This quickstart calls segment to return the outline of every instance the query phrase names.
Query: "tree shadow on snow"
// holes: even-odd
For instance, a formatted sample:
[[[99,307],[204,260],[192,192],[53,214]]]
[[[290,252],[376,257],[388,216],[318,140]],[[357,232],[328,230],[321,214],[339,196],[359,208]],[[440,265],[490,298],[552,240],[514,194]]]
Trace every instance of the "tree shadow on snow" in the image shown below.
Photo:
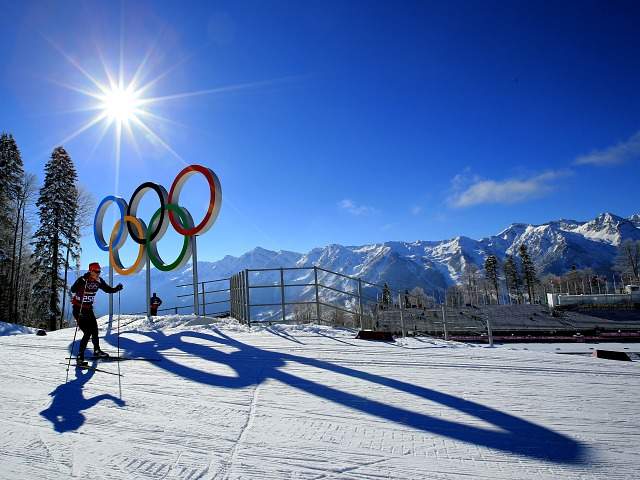
[[[419,430],[433,433],[456,440],[517,455],[564,464],[586,464],[587,448],[582,443],[544,427],[484,405],[431,389],[324,361],[280,352],[267,351],[238,341],[216,329],[214,335],[190,331],[166,335],[162,331],[141,332],[136,330],[136,334],[148,337],[148,341],[138,342],[124,336],[120,336],[120,348],[125,351],[127,356],[151,356],[163,359],[153,365],[192,381],[224,388],[242,388],[258,384],[270,378],[314,395],[374,416]],[[367,398],[318,383],[280,370],[287,363],[297,363],[328,371],[413,395],[427,401],[437,403],[490,424],[498,429],[489,429],[432,416]],[[226,365],[235,371],[236,375],[226,376],[195,369],[176,362],[174,354],[162,355],[161,351],[177,349],[187,354],[210,361]],[[205,345],[202,341],[234,348],[230,353],[218,351],[214,345]],[[104,338],[111,344],[115,344],[115,334]],[[196,343],[184,339],[201,341]]]
[[[86,418],[82,411],[87,410],[93,407],[102,400],[110,400],[120,407],[124,406],[125,402],[115,396],[108,394],[97,395],[91,398],[85,398],[83,392],[84,385],[92,378],[95,372],[91,370],[74,367],[76,378],[57,387],[49,395],[53,397],[51,404],[48,408],[40,412],[40,415],[52,423],[54,430],[60,433],[76,430],[84,424]]]

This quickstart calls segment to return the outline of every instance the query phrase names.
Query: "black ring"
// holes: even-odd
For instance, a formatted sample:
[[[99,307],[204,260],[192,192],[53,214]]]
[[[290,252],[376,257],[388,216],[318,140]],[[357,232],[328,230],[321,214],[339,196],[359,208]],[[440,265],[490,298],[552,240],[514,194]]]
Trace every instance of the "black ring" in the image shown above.
[[[145,182],[137,187],[132,195],[128,205],[127,215],[132,216],[137,218],[137,209],[142,197],[147,190],[153,190],[157,195],[160,201],[161,212],[159,221],[156,225],[149,238],[150,241],[154,241],[158,235],[162,235],[166,231],[167,225],[165,218],[165,213],[168,194],[165,188],[158,184],[151,182]],[[138,237],[130,222],[126,222],[129,234],[134,241],[139,244],[145,244],[146,239]],[[152,228],[150,224],[147,228]]]

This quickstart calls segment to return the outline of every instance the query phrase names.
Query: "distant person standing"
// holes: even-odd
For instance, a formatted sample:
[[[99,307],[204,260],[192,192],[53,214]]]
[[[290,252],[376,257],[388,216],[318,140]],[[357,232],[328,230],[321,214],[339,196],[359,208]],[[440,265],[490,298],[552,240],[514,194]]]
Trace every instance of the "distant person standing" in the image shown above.
[[[150,305],[151,315],[153,316],[157,316],[158,307],[162,304],[162,300],[157,296],[155,292],[154,292],[150,300]]]
[[[92,339],[94,349],[93,353],[94,357],[108,357],[108,355],[100,349],[97,322],[93,309],[94,301],[98,288],[110,294],[120,291],[123,287],[121,283],[114,287],[110,286],[100,277],[101,269],[99,263],[95,262],[89,265],[89,271],[85,274],[77,279],[70,289],[72,295],[73,315],[77,323],[79,329],[84,333],[80,343],[77,361],[78,365],[87,365],[84,359],[85,350],[90,338]]]

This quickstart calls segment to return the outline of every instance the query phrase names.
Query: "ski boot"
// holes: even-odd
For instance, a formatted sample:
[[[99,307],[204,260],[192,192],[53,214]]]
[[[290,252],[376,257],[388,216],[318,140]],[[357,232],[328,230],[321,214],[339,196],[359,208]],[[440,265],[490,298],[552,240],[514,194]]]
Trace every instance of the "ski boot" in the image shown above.
[[[84,360],[84,357],[82,356],[77,356],[76,361],[76,365],[79,367],[84,367],[88,366],[88,362]]]
[[[94,350],[93,354],[93,358],[100,359],[109,357],[109,354],[99,349],[98,350]]]

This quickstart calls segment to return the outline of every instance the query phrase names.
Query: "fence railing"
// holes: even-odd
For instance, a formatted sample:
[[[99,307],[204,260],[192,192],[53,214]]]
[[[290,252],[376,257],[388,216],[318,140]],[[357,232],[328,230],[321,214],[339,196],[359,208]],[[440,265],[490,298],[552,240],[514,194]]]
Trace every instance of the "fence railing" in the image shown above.
[[[198,314],[203,316],[212,315],[219,315],[228,314],[230,311],[229,304],[231,299],[227,296],[231,288],[219,288],[211,290],[207,290],[207,285],[212,284],[218,284],[222,282],[228,282],[231,278],[222,278],[218,279],[198,282],[198,291],[199,301],[198,306],[199,310]],[[157,312],[172,312],[176,314],[183,310],[195,311],[192,303],[182,305],[176,305],[162,308],[158,308]],[[216,295],[226,293],[226,298],[212,300],[206,295]],[[207,310],[207,306],[216,305],[223,306],[223,309],[215,311]],[[185,294],[180,294],[175,298],[193,298],[193,292]],[[192,283],[176,285],[176,288],[193,287]],[[128,315],[147,315],[146,311],[128,313]]]
[[[362,284],[367,282],[359,278],[348,276],[316,266],[312,267],[291,267],[252,269],[246,269],[232,276],[230,282],[230,305],[231,315],[247,324],[258,322],[293,322],[298,323],[315,321],[321,323],[342,324],[346,326],[363,326],[367,317],[363,309],[363,301]],[[329,275],[344,279],[345,283],[352,283],[356,288],[349,289],[334,282],[331,286],[324,281]],[[345,297],[352,301],[331,302],[338,297]],[[294,273],[298,278],[291,278]]]
[[[208,312],[215,315],[230,312],[230,286],[223,288],[216,288],[212,290],[207,290],[207,286],[211,284],[219,284],[226,281],[225,285],[229,285],[230,278],[226,278],[223,278],[199,282],[198,296],[201,297],[199,302],[200,314],[203,316],[207,316],[207,306],[216,305],[226,305],[226,309],[215,312]],[[193,292],[185,294],[177,295],[177,298],[193,297],[194,296]],[[207,301],[207,295],[212,295],[214,293],[218,299],[211,301]],[[177,288],[189,287],[193,287],[193,283],[177,285]],[[222,294],[226,292],[225,298],[219,299],[218,294]]]
[[[447,338],[449,332],[491,336],[489,319],[455,317],[447,319],[447,306],[425,296],[418,296],[383,285],[316,266],[306,267],[290,267],[245,269],[229,277],[198,282],[199,314],[203,316],[229,315],[248,325],[255,323],[314,323],[363,329],[390,331],[403,334],[429,334]],[[177,313],[182,310],[193,310],[193,304],[188,304],[162,308],[157,311]],[[193,291],[178,295],[177,298],[193,298]],[[180,288],[193,287],[193,283],[176,285]]]
[[[364,329],[393,331],[404,335],[408,332],[439,334],[447,338],[446,306],[433,303],[430,309],[425,305],[423,298],[393,289],[386,284],[382,285],[320,267],[315,266],[251,269],[244,269],[230,278],[230,315],[247,324],[258,323],[302,323],[311,322]],[[483,335],[489,326],[487,322],[470,322],[470,325],[461,325],[454,321],[453,329]],[[437,312],[436,318],[427,319],[428,312]]]

